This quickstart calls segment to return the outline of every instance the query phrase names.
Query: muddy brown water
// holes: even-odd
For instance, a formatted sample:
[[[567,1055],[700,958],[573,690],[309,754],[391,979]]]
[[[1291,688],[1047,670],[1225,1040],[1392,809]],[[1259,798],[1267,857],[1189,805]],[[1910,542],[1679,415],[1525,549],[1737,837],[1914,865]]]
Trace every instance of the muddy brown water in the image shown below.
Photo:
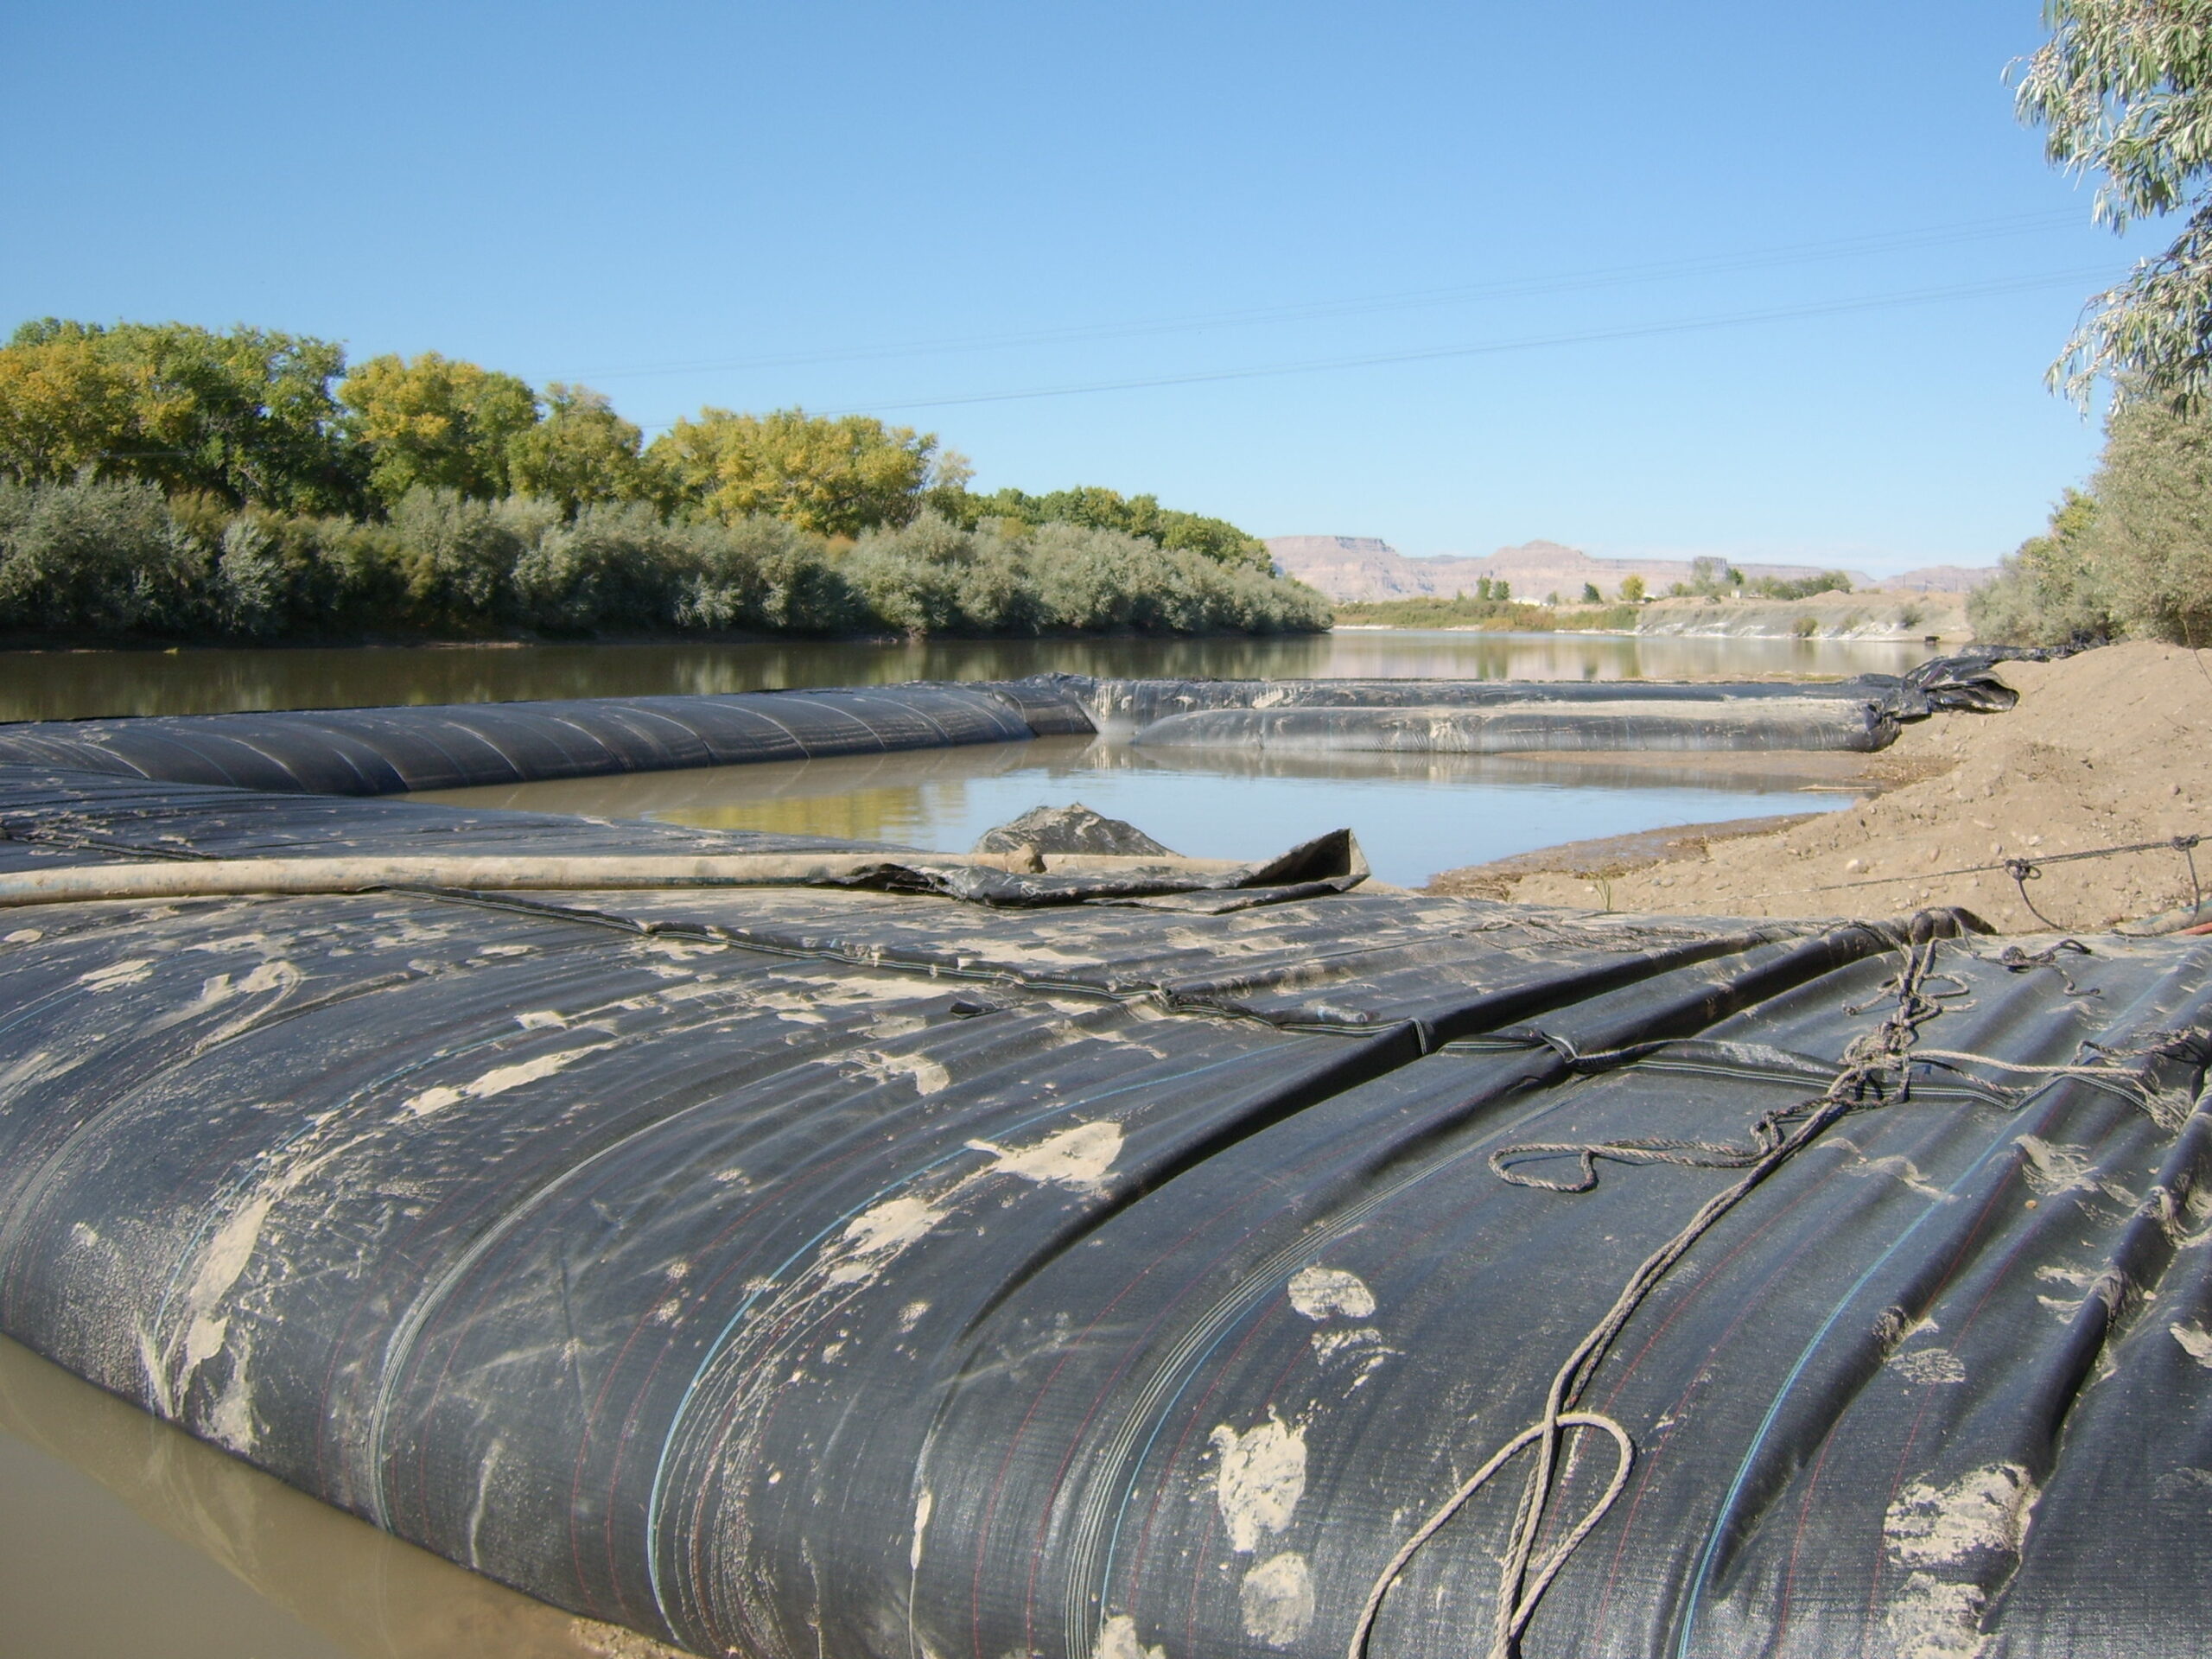
[[[388,1535],[202,1443],[60,1370],[17,1344],[0,1338],[0,1655],[30,1659],[671,1659],[675,1650],[554,1609]]]
[[[1342,826],[1354,829],[1377,880],[1417,887],[1440,873],[1563,842],[1695,823],[1838,809],[1856,800],[1854,756],[1784,752],[1668,754],[1664,766],[1637,764],[1658,756],[1560,755],[1537,757],[1351,752],[1303,753],[1135,747],[1100,739],[1072,738],[427,792],[419,798],[445,803],[670,822],[701,827],[876,840],[938,850],[968,849],[987,830],[1041,804],[1081,804],[1135,824],[1176,852],[1198,858],[1260,858]]]
[[[1359,631],[1284,638],[1132,639],[916,642],[768,642],[720,645],[582,645],[313,649],[0,652],[0,721],[664,694],[702,694],[927,679],[1010,679],[1053,671],[1112,677],[1434,677],[1471,679],[1694,679],[1837,677],[1902,671],[1935,653],[1922,645],[1785,639],[1719,639],[1427,631]]]
[[[631,1634],[573,1618],[388,1536],[181,1433],[0,1338],[0,1659],[641,1659],[668,1651]],[[1247,855],[1254,823],[1286,843],[1311,820],[1359,826],[1382,876],[1399,880],[1552,842],[1829,804],[1838,757],[1725,755],[1691,757],[1147,756],[1080,739],[471,791],[493,803],[955,846],[1041,799],[1080,797],[1195,855]],[[0,720],[764,689],[931,678],[1009,678],[1052,671],[1128,676],[1598,679],[1805,677],[1901,671],[1933,652],[1918,645],[1402,632],[1263,640],[1143,640],[0,653]]]

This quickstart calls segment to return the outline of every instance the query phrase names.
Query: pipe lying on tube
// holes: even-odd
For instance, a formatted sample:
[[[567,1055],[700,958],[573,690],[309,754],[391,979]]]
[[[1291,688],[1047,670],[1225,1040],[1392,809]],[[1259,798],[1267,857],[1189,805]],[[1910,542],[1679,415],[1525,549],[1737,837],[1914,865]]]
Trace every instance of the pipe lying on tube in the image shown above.
[[[0,875],[0,907],[65,902],[157,899],[233,895],[342,893],[399,887],[482,891],[594,891],[695,887],[795,886],[838,880],[882,868],[944,869],[976,868],[1020,874],[1036,874],[1043,862],[1032,849],[1003,854],[905,855],[891,852],[655,855],[345,857],[127,861],[77,865]]]

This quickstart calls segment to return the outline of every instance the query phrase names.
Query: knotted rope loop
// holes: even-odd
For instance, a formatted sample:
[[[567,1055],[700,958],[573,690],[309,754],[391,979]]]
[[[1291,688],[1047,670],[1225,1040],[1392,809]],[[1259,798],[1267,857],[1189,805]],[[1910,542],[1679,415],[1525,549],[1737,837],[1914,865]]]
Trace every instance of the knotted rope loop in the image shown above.
[[[2195,833],[2173,836],[2171,845],[2183,855],[2187,866],[2191,888],[2191,917],[2202,916],[2202,895],[2194,860],[2194,851],[2200,842],[2200,836]]]
[[[1371,1587],[1347,1650],[1347,1659],[1363,1659],[1382,1603],[1415,1554],[1513,1456],[1531,1445],[1537,1453],[1522,1492],[1502,1566],[1488,1659],[1519,1659],[1522,1636],[1549,1584],[1624,1491],[1634,1460],[1634,1440],[1610,1417],[1576,1409],[1594,1374],[1630,1319],[1679,1260],[1740,1200],[1799,1151],[1871,1096],[1884,1096],[1893,1076],[1897,1098],[1905,1098],[1916,1027],[1941,1013],[1941,995],[1927,990],[1939,940],[1930,929],[1915,928],[1892,982],[1895,1008],[1877,1027],[1848,1045],[1837,1074],[1822,1094],[1764,1115],[1740,1145],[1656,1140],[1584,1144],[1533,1144],[1500,1149],[1491,1157],[1491,1169],[1513,1184],[1563,1192],[1586,1191],[1595,1184],[1597,1159],[1745,1170],[1740,1179],[1700,1205],[1686,1224],[1638,1265],[1610,1307],[1574,1347],[1552,1378],[1539,1417],[1510,1439],[1402,1544]],[[1563,1440],[1573,1429],[1596,1429],[1613,1436],[1621,1455],[1611,1482],[1558,1542],[1540,1557],[1536,1551],[1560,1477]],[[1513,1164],[1530,1156],[1575,1156],[1580,1179],[1573,1185],[1517,1172]]]
[[[2041,879],[2044,872],[2035,861],[2024,858],[2007,858],[2003,864],[2004,872],[2014,880],[2023,905],[2045,926],[2056,930],[2057,925],[2042,912],[2028,895],[2026,883],[2030,880]]]
[[[1561,1541],[1536,1566],[1526,1590],[1510,1610],[1500,1608],[1516,1637],[1533,1612],[1535,1604],[1580,1543],[1624,1491],[1636,1456],[1632,1440],[1619,1422],[1602,1414],[1572,1412],[1525,1427],[1488,1460],[1417,1529],[1396,1554],[1370,1592],[1354,1630],[1350,1653],[1362,1656],[1386,1593],[1428,1539],[1452,1518],[1513,1458],[1548,1433],[1559,1430],[1597,1430],[1611,1436],[1618,1455],[1614,1472],[1605,1490]]]

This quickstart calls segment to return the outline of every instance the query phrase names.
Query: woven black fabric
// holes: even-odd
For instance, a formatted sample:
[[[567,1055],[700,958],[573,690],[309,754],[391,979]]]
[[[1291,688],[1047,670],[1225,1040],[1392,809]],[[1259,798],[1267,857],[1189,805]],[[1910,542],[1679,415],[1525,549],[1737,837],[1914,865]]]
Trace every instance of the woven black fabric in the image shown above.
[[[0,763],[106,772],[156,779],[262,790],[360,796],[1020,740],[1090,730],[1081,707],[1046,690],[920,683],[887,688],[129,718],[0,726]]]
[[[0,726],[0,765],[59,768],[265,791],[364,796],[1089,734],[1101,728],[1158,745],[1491,751],[1533,748],[1882,748],[1899,725],[1940,708],[2003,709],[2012,696],[1980,658],[1930,663],[1904,681],[1880,676],[1830,684],[1487,683],[1411,681],[1103,681],[1062,674],[1003,683],[931,683],[782,692],[43,721]]]
[[[1522,1643],[1529,1655],[2140,1655],[2195,1651],[2212,1549],[2212,1318],[2204,1080],[2212,945],[2091,939],[2088,955],[2000,948],[1937,913],[1911,925],[1638,920],[1354,892],[1216,916],[1123,906],[1018,912],[933,899],[810,890],[478,899],[427,894],[30,906],[0,919],[0,1330],[289,1481],[541,1598],[715,1654],[1003,1659],[1343,1654],[1391,1557],[1490,1456],[1537,1423],[1561,1362],[1699,1207],[1759,1175],[1648,1287],[1578,1396],[1635,1448],[1624,1486],[1535,1601]],[[772,838],[0,770],[0,868],[162,848],[175,853],[792,845]],[[1484,1653],[1533,1442],[1414,1553],[1382,1601],[1367,1651],[1395,1659]],[[1607,1433],[1562,1429],[1538,1557],[1597,1504],[1616,1467]],[[1767,1168],[1728,1158],[1826,1098],[1846,1109]]]

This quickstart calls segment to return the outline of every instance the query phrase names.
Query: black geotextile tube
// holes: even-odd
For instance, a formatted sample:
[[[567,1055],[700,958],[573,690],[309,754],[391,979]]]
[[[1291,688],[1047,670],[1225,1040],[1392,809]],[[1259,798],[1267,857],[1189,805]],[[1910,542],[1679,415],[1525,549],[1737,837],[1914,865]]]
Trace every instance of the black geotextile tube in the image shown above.
[[[42,906],[0,935],[0,1330],[331,1503],[555,1603],[710,1653],[798,1659],[1343,1656],[1389,1563],[1501,1447],[1524,1448],[1403,1560],[1365,1647],[1391,1659],[1488,1652],[1508,1542],[1556,1370],[1702,1205],[1738,1194],[1647,1287],[1576,1395],[1536,1561],[1592,1521],[1526,1609],[1529,1655],[2159,1655],[2198,1650],[2212,1551],[2212,1137],[2202,1107],[2212,944],[2091,940],[2087,953],[2005,950],[1934,913],[1911,926],[1627,918],[1360,892],[1206,918],[1122,906],[1019,912],[899,895],[796,890],[480,899],[435,893]],[[150,836],[180,855],[312,849],[713,844],[707,832],[0,772],[0,869],[95,858]]]
[[[1449,706],[1222,708],[1168,715],[1138,728],[1129,740],[1140,748],[1199,747],[1263,753],[1384,752],[1475,754],[1580,751],[1878,751],[1895,741],[1898,722],[1867,701],[1782,699],[1735,702],[1645,699],[1629,701]]]
[[[1638,681],[1230,680],[1109,679],[1068,674],[1046,675],[1022,683],[1056,688],[1082,702],[1101,730],[1135,731],[1169,717],[1217,709],[1480,709],[1495,705],[1667,702],[1727,704],[1737,719],[1754,721],[1766,712],[1784,721],[1793,716],[1791,705],[1838,703],[1859,707],[1869,725],[1916,720],[1942,709],[1993,713],[2012,707],[2016,696],[1994,673],[1995,664],[2031,652],[1984,647],[1967,655],[1930,659],[1903,677],[1872,675],[1831,682],[1673,683]]]
[[[1016,685],[931,683],[718,696],[680,696],[44,721],[0,727],[0,764],[104,771],[161,780],[336,795],[372,795],[1023,740],[1036,736],[1089,734],[1092,727],[1077,702],[1033,681]]]
[[[366,796],[1090,734],[1102,728],[1121,732],[1204,710],[1303,710],[1293,715],[1220,714],[1207,733],[1177,720],[1145,741],[1251,743],[1262,728],[1299,727],[1299,747],[1453,749],[1641,747],[1880,748],[1894,737],[1897,723],[1942,708],[2008,708],[2012,694],[1976,658],[1938,659],[1902,680],[1877,677],[1826,684],[1691,684],[1400,681],[1107,681],[1058,674],[1012,682],[936,683],[797,691],[98,719],[0,725],[0,765],[57,768],[264,791]],[[1606,709],[1472,720],[1464,712],[1501,703],[1572,706],[1596,702],[1618,705]],[[1413,719],[1418,708],[1444,711],[1441,722]],[[1460,735],[1422,736],[1456,721]]]

